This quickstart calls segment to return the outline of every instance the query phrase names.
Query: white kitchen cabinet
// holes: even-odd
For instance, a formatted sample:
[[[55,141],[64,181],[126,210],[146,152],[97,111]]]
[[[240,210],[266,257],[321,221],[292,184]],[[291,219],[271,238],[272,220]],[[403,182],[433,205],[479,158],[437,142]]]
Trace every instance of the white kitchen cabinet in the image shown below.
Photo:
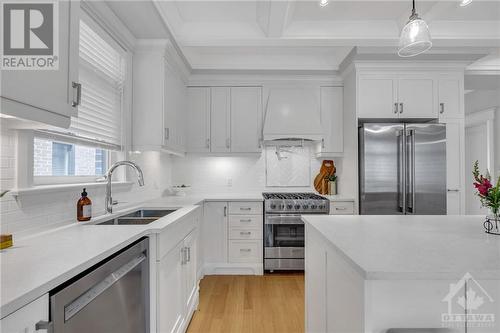
[[[188,87],[187,125],[187,151],[190,152],[197,153],[210,152],[210,118],[211,96],[211,90],[207,87]]]
[[[343,153],[343,87],[320,87],[320,107],[321,123],[323,127],[324,137],[321,144],[320,153],[322,157],[339,155]]]
[[[464,170],[465,164],[464,146],[465,144],[464,140],[465,132],[463,120],[458,119],[456,120],[448,120],[446,123],[446,154],[447,176],[447,215],[465,214],[465,199],[464,186],[465,174]]]
[[[186,151],[185,143],[186,139],[185,132],[186,127],[185,116],[187,105],[187,88],[183,81],[176,72],[174,68],[167,62],[165,70],[165,86],[164,127],[164,146],[174,151],[182,152]]]
[[[9,333],[25,333],[46,332],[46,330],[36,330],[36,324],[41,321],[47,322],[49,318],[49,295],[47,293],[9,315],[0,320],[0,328],[2,332]]]
[[[145,40],[138,43],[134,56],[133,67],[133,120],[132,143],[135,150],[157,150],[179,155],[183,155],[185,151],[185,121],[184,116],[187,107],[186,102],[187,92],[184,78],[171,62],[168,51],[168,43],[164,41],[155,41]]]
[[[262,99],[262,87],[188,87],[187,140],[187,151],[193,153],[254,153],[261,151],[263,114]]]
[[[183,241],[184,247],[184,253],[185,257],[184,264],[184,285],[183,289],[184,295],[184,303],[185,313],[190,316],[189,312],[194,306],[197,300],[198,290],[197,265],[198,257],[197,259],[198,243],[198,230],[194,229]]]
[[[204,206],[204,217],[201,229],[203,236],[204,260],[205,264],[210,264],[227,263],[227,241],[228,219],[228,202],[206,202]]]
[[[389,76],[378,76],[360,76],[358,83],[358,91],[357,96],[358,106],[358,118],[399,118],[397,103],[397,79]]]
[[[435,78],[431,75],[427,77],[423,76],[420,77],[399,75],[363,75],[359,77],[358,88],[358,117],[367,119],[372,118],[386,119],[397,118],[437,118],[437,109],[435,103],[435,95],[434,90]]]
[[[262,102],[262,87],[231,87],[231,94],[230,145],[231,152],[246,153],[261,152],[263,119]]]
[[[399,114],[399,118],[437,118],[436,105],[434,101],[434,87],[435,81],[433,77],[403,77],[398,79],[398,92]]]
[[[464,118],[464,109],[463,102],[464,98],[463,87],[463,76],[453,75],[441,75],[438,80],[439,111],[439,116],[440,120],[444,120],[448,118]]]
[[[66,128],[70,126],[70,117],[77,116],[77,94],[81,93],[81,86],[78,86],[79,40],[79,13],[80,5],[79,1],[58,1],[58,7],[59,14],[58,19],[59,29],[58,35],[59,39],[58,70],[2,70],[1,81],[1,113],[29,120]]]
[[[181,242],[164,256],[158,264],[158,286],[157,291],[158,307],[157,311],[158,329],[159,332],[178,332],[182,324],[184,313],[184,308],[183,291],[184,281],[183,277],[184,243]]]
[[[211,152],[220,153],[230,152],[231,128],[231,89],[228,87],[211,87],[211,101],[210,124],[210,134]]]

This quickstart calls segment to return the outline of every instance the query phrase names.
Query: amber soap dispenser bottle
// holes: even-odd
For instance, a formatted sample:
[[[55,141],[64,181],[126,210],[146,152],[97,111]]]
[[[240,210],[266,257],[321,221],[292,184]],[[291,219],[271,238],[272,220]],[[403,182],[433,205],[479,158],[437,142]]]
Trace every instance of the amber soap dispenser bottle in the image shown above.
[[[91,219],[92,213],[92,203],[90,199],[89,199],[87,195],[88,195],[85,188],[84,188],[80,198],[77,203],[77,220],[80,221],[88,221]]]

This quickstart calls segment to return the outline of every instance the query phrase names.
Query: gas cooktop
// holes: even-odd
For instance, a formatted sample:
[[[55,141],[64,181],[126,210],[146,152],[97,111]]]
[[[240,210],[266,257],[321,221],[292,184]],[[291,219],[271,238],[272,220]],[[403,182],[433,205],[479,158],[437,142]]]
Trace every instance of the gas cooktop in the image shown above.
[[[296,213],[315,214],[329,214],[329,203],[328,199],[314,193],[262,193],[265,200],[265,213],[298,214]]]

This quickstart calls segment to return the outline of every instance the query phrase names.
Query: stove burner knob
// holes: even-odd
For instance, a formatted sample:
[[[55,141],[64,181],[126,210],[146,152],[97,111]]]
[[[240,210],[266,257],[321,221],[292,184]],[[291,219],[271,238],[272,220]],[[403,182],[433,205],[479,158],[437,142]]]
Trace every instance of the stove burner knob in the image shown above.
[[[306,204],[301,207],[304,209],[308,209],[309,207],[310,206]]]
[[[270,205],[271,209],[276,209],[276,204],[272,204]]]
[[[297,204],[293,207],[297,210],[300,209],[301,206],[298,204]]]
[[[288,204],[287,207],[287,209],[292,209],[293,207],[293,205],[292,204]]]
[[[311,209],[316,209],[317,207],[314,203],[312,206],[311,204]]]
[[[323,209],[326,207],[323,205],[319,205],[318,208],[322,210]]]
[[[279,207],[282,211],[283,210],[285,206],[284,204],[280,204]]]

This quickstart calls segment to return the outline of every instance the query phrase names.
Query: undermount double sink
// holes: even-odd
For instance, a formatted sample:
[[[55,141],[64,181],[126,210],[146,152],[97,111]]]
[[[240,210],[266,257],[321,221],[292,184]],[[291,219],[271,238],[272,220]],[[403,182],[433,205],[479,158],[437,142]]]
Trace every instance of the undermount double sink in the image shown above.
[[[143,225],[151,223],[162,217],[163,217],[176,211],[175,209],[170,209],[166,210],[160,209],[141,209],[130,213],[116,217],[112,219],[97,223],[97,225]]]

